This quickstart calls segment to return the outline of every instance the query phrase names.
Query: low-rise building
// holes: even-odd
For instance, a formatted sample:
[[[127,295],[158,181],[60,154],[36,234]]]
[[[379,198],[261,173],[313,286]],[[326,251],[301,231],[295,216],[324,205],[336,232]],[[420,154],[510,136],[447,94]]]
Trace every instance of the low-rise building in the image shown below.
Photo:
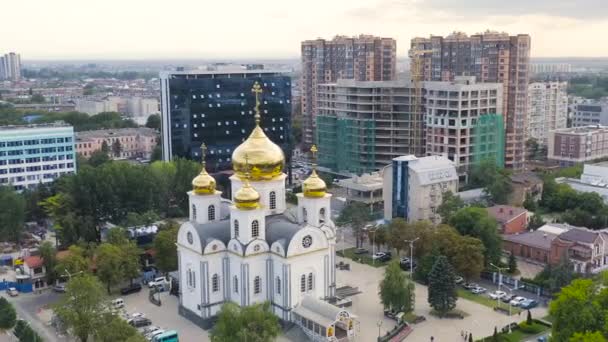
[[[567,184],[575,190],[579,192],[592,192],[596,193],[602,197],[605,203],[608,203],[608,162],[602,162],[594,164],[584,164],[583,173],[580,179],[561,177],[554,179],[559,184]]]
[[[596,125],[592,126],[569,128],[556,130],[549,133],[548,146],[548,159],[557,163],[561,166],[570,166],[578,163],[582,163],[608,157],[608,127]]]
[[[608,100],[606,99],[598,101],[586,99],[572,105],[571,118],[572,127],[582,127],[592,125],[608,125]]]
[[[509,205],[496,205],[491,207],[487,208],[488,214],[498,222],[501,234],[514,234],[523,232],[526,230],[528,223],[528,211],[524,208],[508,206]]]
[[[439,223],[442,219],[436,210],[442,202],[443,194],[448,191],[456,193],[458,186],[458,177],[454,163],[446,157],[432,156],[418,158],[412,155],[394,158],[392,163],[383,169],[384,219],[389,220],[399,217],[407,219],[408,221],[429,220],[434,223]]]
[[[76,173],[74,139],[73,126],[58,122],[56,123],[19,126],[0,126],[0,185],[11,185],[17,190],[21,190],[35,186],[40,183],[48,183],[65,174]]]
[[[508,252],[518,257],[542,264],[556,265],[566,256],[574,266],[574,271],[581,273],[598,273],[608,269],[608,229],[596,231],[581,227],[576,227],[563,224],[548,224],[535,231],[518,234],[503,235],[503,249]]]
[[[370,174],[365,174],[346,179],[339,180],[337,185],[345,191],[341,194],[350,202],[358,202],[367,205],[372,213],[378,213],[383,211],[383,180],[382,176],[378,171]]]
[[[522,206],[526,198],[529,197],[538,202],[542,198],[543,184],[542,179],[532,172],[523,172],[521,173],[517,173],[510,176],[511,184],[511,192],[509,195],[509,204],[516,206]]]
[[[30,276],[29,277],[34,290],[46,286],[46,270],[43,259],[39,256],[29,256],[24,259],[23,267],[24,275]]]
[[[78,132],[76,139],[76,152],[86,158],[90,157],[93,153],[100,150],[107,149],[108,155],[114,159],[132,159],[139,158],[147,160],[151,158],[152,153],[158,142],[158,133],[151,128],[136,128],[111,129],[88,131]]]

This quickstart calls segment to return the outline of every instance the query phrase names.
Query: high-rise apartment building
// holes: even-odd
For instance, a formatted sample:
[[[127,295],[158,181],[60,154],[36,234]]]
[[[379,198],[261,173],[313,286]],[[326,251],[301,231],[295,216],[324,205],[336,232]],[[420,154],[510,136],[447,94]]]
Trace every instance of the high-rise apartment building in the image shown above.
[[[75,163],[74,132],[72,126],[61,123],[44,124],[21,126],[6,126],[0,127],[0,185],[11,185],[17,190],[21,190],[35,186],[40,183],[50,182],[62,175],[74,173],[76,169]]]
[[[490,157],[500,167],[504,166],[504,126],[502,121],[503,89],[502,83],[477,83],[474,76],[456,76],[453,81],[424,82],[426,118],[426,154],[444,156],[454,162],[461,182],[466,183],[470,166]]]
[[[304,135],[303,139],[306,144],[312,144],[315,137],[317,94],[319,84],[335,82],[339,79],[352,79],[360,81],[381,81],[394,80],[396,73],[396,41],[391,38],[384,38],[367,35],[361,35],[357,37],[336,36],[331,40],[320,39],[303,41],[301,45],[302,74],[301,79],[301,99],[302,113],[304,120]]]
[[[235,148],[247,138],[255,125],[254,115],[255,99],[252,89],[255,82],[259,83],[262,89],[260,107],[262,126],[270,139],[282,148],[286,156],[290,157],[291,113],[291,78],[277,71],[233,69],[213,71],[185,71],[161,72],[160,77],[161,84],[162,140],[163,160],[169,160],[180,157],[196,160],[201,160],[201,143],[205,143],[208,149],[206,158],[208,168],[214,171],[231,169],[231,155]]]
[[[528,114],[527,139],[534,139],[543,146],[547,146],[549,131],[566,128],[567,124],[568,109],[567,82],[534,82],[528,85]]]
[[[506,33],[501,33],[488,31],[483,33],[470,36],[459,32],[454,33],[446,37],[434,36],[427,38],[414,38],[411,42],[412,49],[429,51],[422,54],[423,64],[423,78],[427,81],[452,81],[456,75],[475,76],[479,82],[503,83],[503,111],[506,127],[505,160],[506,166],[516,169],[522,169],[524,165],[527,109],[527,97],[529,78],[530,50],[531,40],[530,36],[525,34],[510,36]]]
[[[4,80],[19,81],[21,78],[21,62],[20,55],[13,52],[0,56],[0,80]]]
[[[571,120],[571,127],[583,127],[591,125],[599,125],[608,126],[608,99],[599,101],[586,99],[572,105]]]
[[[377,170],[391,163],[392,159],[402,155],[412,154],[416,151],[424,151],[424,145],[416,146],[411,132],[413,115],[418,115],[417,120],[422,121],[424,112],[420,109],[414,110],[416,103],[413,99],[416,93],[410,81],[363,81],[340,79],[335,83],[323,84],[318,85],[316,120],[317,124],[316,139],[319,146],[319,164],[339,172],[360,174]],[[423,100],[417,103],[422,106]]]

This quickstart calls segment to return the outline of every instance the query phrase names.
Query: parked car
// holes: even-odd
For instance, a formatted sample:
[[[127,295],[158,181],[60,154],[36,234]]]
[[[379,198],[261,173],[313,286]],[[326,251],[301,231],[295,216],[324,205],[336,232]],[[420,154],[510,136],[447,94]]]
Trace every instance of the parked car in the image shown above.
[[[382,252],[377,252],[371,256],[373,260],[383,261],[387,261],[391,259],[391,257],[390,253]]]
[[[57,285],[53,286],[53,291],[56,292],[60,293],[64,293],[66,292],[66,288],[65,284],[55,284]]]
[[[384,316],[391,319],[397,319],[398,312],[391,310],[385,309],[384,312]]]
[[[479,287],[479,285],[475,283],[463,283],[462,285],[465,289],[470,290],[474,288]]]
[[[476,287],[470,290],[473,294],[479,294],[483,293],[487,291],[485,288],[481,287],[477,286],[479,287]]]
[[[120,292],[122,295],[126,295],[134,293],[141,291],[142,287],[141,284],[137,283],[133,283],[123,288],[121,288]]]
[[[519,307],[523,309],[530,309],[536,307],[538,304],[539,303],[535,300],[531,299],[527,299],[525,300],[519,304]]]
[[[158,277],[153,280],[152,280],[148,283],[148,287],[151,288],[155,287],[157,285],[164,285],[169,283],[167,279],[164,277]]]
[[[358,254],[356,255],[363,254],[367,254],[369,251],[367,249],[363,248],[357,248],[356,250],[355,248],[354,254]]]
[[[151,326],[153,325],[146,327],[140,332],[144,335],[146,335],[154,332],[155,331],[161,330],[161,328],[157,326]]]
[[[159,335],[165,332],[165,330],[161,329],[159,329],[144,336],[148,341],[152,341],[154,338],[154,337]]]
[[[502,298],[507,295],[506,292],[502,291],[495,291],[488,294],[491,299],[497,300]]]
[[[136,328],[143,327],[151,325],[151,320],[147,318],[143,317],[138,317],[134,318],[128,322],[130,325]]]
[[[516,297],[517,296],[512,294],[508,294],[502,298],[501,301],[505,303],[508,303]]]
[[[406,271],[410,271],[412,267],[413,268],[416,268],[417,264],[416,261],[410,261],[410,258],[406,257],[404,257],[400,259],[400,266],[402,269]]]
[[[525,297],[517,296],[509,302],[511,306],[518,306],[527,299]]]
[[[15,297],[19,295],[19,293],[16,288],[12,287],[11,287],[7,289],[7,294],[12,297]]]
[[[511,330],[512,331],[519,328],[519,327],[518,323],[514,322],[512,322],[507,325],[505,325],[501,330],[503,333],[507,333]]]
[[[462,283],[464,280],[464,278],[460,276],[457,276],[455,279],[455,283],[458,284]]]

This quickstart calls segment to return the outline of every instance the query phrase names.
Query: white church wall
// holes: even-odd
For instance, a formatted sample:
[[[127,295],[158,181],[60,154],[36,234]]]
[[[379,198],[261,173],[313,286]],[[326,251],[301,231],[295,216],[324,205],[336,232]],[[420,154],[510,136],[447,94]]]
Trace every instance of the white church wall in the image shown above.
[[[266,215],[270,215],[283,213],[286,209],[285,184],[286,174],[282,174],[271,181],[250,181],[250,185],[260,194],[260,203],[265,212]],[[242,186],[243,182],[236,176],[232,176],[230,177],[232,184],[232,197],[233,199],[235,194]],[[270,194],[273,190],[276,196],[274,209],[271,208],[270,203]]]
[[[183,306],[187,309],[200,316],[201,316],[201,311],[199,306],[202,302],[202,289],[200,265],[200,256],[195,252],[189,249],[181,247],[179,247],[180,263],[180,289],[181,294],[180,299]],[[194,283],[188,281],[194,277]],[[190,271],[192,275],[188,275]]]

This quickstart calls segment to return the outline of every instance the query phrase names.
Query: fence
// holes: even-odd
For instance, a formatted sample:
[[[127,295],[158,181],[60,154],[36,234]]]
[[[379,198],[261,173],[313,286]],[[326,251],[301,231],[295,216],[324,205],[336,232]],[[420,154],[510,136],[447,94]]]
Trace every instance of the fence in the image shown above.
[[[551,294],[549,290],[545,289],[538,285],[530,283],[524,282],[518,279],[502,274],[499,275],[497,272],[482,272],[481,277],[482,279],[486,279],[492,281],[492,283],[496,284],[500,283],[510,288],[515,290],[519,290],[531,293],[539,297],[551,297]]]
[[[33,292],[33,285],[30,283],[21,283],[5,281],[1,281],[3,282],[0,282],[0,291],[4,291],[11,287],[16,288],[19,292],[24,293],[29,293]]]

